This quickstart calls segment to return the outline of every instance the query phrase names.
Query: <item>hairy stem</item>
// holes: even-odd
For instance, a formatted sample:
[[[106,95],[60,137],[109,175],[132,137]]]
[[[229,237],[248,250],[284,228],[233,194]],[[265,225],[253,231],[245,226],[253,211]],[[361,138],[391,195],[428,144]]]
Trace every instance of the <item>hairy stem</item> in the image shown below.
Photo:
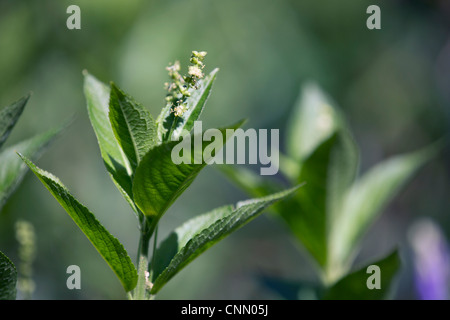
[[[139,240],[137,260],[138,270],[138,282],[134,291],[133,299],[138,300],[143,300],[147,299],[147,290],[146,292],[147,281],[146,272],[147,274],[148,258],[149,244],[153,232],[148,221],[144,215],[140,213],[140,236]]]
[[[150,278],[154,277],[153,276],[155,262],[156,256],[157,243],[158,227],[156,226],[154,234],[153,244],[152,255],[150,275]]]

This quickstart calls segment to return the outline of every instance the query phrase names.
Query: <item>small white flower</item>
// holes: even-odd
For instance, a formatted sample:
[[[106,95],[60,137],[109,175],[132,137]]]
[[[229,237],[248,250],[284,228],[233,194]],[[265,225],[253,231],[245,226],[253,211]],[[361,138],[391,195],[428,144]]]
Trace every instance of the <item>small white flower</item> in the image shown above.
[[[187,105],[183,104],[180,105],[174,108],[172,112],[174,113],[174,115],[178,117],[183,115],[187,110]]]
[[[195,57],[202,59],[206,56],[207,52],[205,51],[197,52],[199,51],[192,51],[192,55]]]
[[[145,271],[145,280],[146,288],[147,290],[151,290],[153,286],[153,282],[152,284],[149,280],[149,275],[150,275],[148,271]]]
[[[204,74],[203,74],[201,69],[197,66],[189,66],[189,72],[188,70],[189,75],[194,76],[200,79],[203,78]]]
[[[169,71],[169,75],[173,75],[177,73],[180,69],[180,65],[179,61],[175,61],[175,63],[174,64],[167,67],[166,68],[167,71]]]

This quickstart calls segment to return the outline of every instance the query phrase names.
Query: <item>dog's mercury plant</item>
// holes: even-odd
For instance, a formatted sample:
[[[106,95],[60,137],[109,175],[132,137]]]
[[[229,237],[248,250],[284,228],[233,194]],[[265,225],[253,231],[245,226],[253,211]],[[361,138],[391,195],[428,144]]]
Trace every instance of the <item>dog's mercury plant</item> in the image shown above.
[[[218,68],[205,76],[203,72],[206,52],[193,51],[187,76],[181,76],[178,61],[167,68],[172,82],[165,84],[168,91],[165,105],[156,121],[145,108],[113,83],[109,87],[85,71],[84,89],[89,116],[98,141],[103,161],[110,176],[138,219],[140,235],[136,268],[122,244],[104,228],[91,211],[79,202],[55,176],[39,168],[25,155],[20,155],[23,160],[68,213],[116,274],[130,299],[152,299],[168,281],[189,263],[214,244],[255,218],[268,206],[294,193],[297,187],[240,203],[221,207],[191,219],[175,230],[158,245],[156,240],[158,222],[175,201],[190,185],[201,170],[206,166],[208,158],[201,163],[175,165],[171,158],[171,151],[181,137],[193,129],[194,121],[198,120],[211,90]],[[149,243],[154,236],[152,258],[149,257]],[[243,125],[241,121],[228,128],[235,129]]]
[[[389,286],[400,265],[400,260],[397,249],[383,258],[371,263],[381,268],[381,289],[369,290],[365,282],[369,276],[366,272],[368,266],[355,270],[353,264],[363,238],[368,229],[380,214],[382,210],[401,188],[439,149],[438,144],[408,154],[396,156],[381,162],[362,175],[358,175],[359,163],[359,150],[339,109],[332,100],[316,84],[306,84],[289,119],[286,138],[286,154],[280,154],[280,169],[287,181],[294,185],[305,182],[302,192],[297,193],[288,199],[273,206],[272,210],[276,219],[281,220],[311,256],[321,281],[314,285],[304,282],[289,284],[289,290],[278,290],[284,286],[285,280],[263,277],[263,282],[274,288],[285,298],[296,299],[300,291],[305,290],[314,292],[316,298],[331,299],[379,299],[387,297]],[[251,195],[259,197],[275,192],[283,188],[277,182],[262,177],[243,167],[231,166],[220,166],[229,178]],[[298,291],[291,295],[293,286]]]

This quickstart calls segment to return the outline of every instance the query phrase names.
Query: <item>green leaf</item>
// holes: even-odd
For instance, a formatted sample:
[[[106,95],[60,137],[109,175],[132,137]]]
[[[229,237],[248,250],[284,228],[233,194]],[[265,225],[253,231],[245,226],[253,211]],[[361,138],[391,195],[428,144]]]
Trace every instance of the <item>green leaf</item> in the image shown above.
[[[270,217],[275,219],[285,225],[300,242],[306,239],[314,237],[314,230],[310,230],[305,223],[304,217],[301,212],[302,208],[300,204],[300,200],[301,196],[297,193],[290,197],[274,204],[269,208]],[[235,166],[228,165],[224,166],[218,166],[219,170],[226,175],[229,179],[252,197],[263,197],[282,190],[284,187],[272,180],[267,179],[248,169],[242,166]],[[312,234],[304,238],[301,236],[310,233]]]
[[[143,157],[157,142],[156,124],[148,111],[141,105],[136,102],[128,95],[123,92],[115,85],[111,83],[109,118],[116,138],[127,157],[132,168],[133,172]]]
[[[101,82],[91,75],[84,71],[84,92],[86,97],[89,116],[90,120],[98,141],[103,161],[114,183],[136,213],[137,210],[132,199],[132,171],[127,158],[119,144],[116,138],[111,125],[109,117],[109,104],[110,90],[108,86]]]
[[[336,140],[330,152],[330,158],[327,170],[326,195],[327,227],[328,236],[333,227],[341,217],[342,207],[347,190],[352,186],[356,178],[359,166],[359,150],[355,142],[348,131],[342,127],[336,135]]]
[[[367,272],[368,265],[346,276],[333,285],[325,294],[323,298],[326,300],[380,300],[386,298],[390,288],[391,283],[401,264],[397,250],[386,257],[376,262],[369,264],[378,266],[380,269],[380,289],[369,289],[367,285],[368,279],[374,272],[368,273]]]
[[[147,258],[141,255],[139,258],[138,271],[138,275],[137,284],[132,297],[135,300],[146,300],[149,298],[148,293],[147,289],[146,291],[147,285],[147,280],[148,276],[146,275],[147,271],[148,262]]]
[[[182,135],[192,130],[195,121],[198,120],[204,108],[211,91],[211,89],[217,73],[219,69],[216,68],[207,76],[197,82],[197,89],[193,88],[189,89],[191,96],[186,99],[187,111],[182,116],[178,117],[174,116],[171,104],[167,104],[163,109],[157,119],[158,127],[158,134],[160,141],[178,140]]]
[[[61,128],[55,128],[25,141],[21,142],[6,149],[0,153],[0,210],[1,210],[6,201],[16,189],[26,172],[27,167],[21,159],[17,155],[18,152],[31,159],[36,160],[45,150],[61,131]]]
[[[151,293],[155,294],[176,274],[187,265],[202,253],[215,244],[230,234],[243,226],[258,216],[262,211],[275,202],[283,199],[290,195],[298,189],[298,186],[263,198],[249,200],[238,203],[234,210],[229,206],[222,207],[211,212],[195,218],[178,228],[164,240],[158,249],[156,256],[164,265],[160,265],[155,268],[153,285]],[[167,267],[162,268],[168,262]]]
[[[193,181],[200,171],[206,166],[208,159],[203,159],[203,154],[205,149],[211,142],[202,141],[202,137],[199,134],[194,136],[184,136],[183,141],[172,141],[163,143],[150,150],[143,159],[137,169],[133,183],[133,192],[135,203],[144,214],[151,219],[154,225],[171,205]],[[172,150],[177,144],[186,143],[187,149],[191,149],[191,155],[187,157],[189,163],[185,163],[175,164],[172,159]],[[222,145],[226,140],[225,129],[220,129],[223,138]],[[236,129],[242,125],[243,121],[239,122],[229,128]],[[199,139],[202,144],[198,143]]]
[[[335,210],[334,206],[339,205],[339,196],[350,184],[354,178],[357,166],[357,153],[354,149],[355,145],[346,131],[341,130],[323,142],[303,163],[299,176],[297,181],[306,183],[303,192],[297,194],[295,198],[296,202],[291,201],[291,207],[290,211],[286,207],[279,209],[279,214],[296,238],[300,240],[305,247],[322,267],[326,267],[328,256],[328,234],[331,224],[334,219]]]
[[[16,296],[17,272],[14,265],[7,256],[0,251],[0,300],[15,300]]]
[[[8,106],[7,106],[0,111],[0,148],[8,137],[11,131],[18,120],[23,111],[26,104],[30,97],[30,95],[26,95],[26,96]]]
[[[294,236],[300,241],[322,267],[326,267],[329,255],[330,232],[333,228],[334,221],[339,218],[346,191],[353,183],[357,172],[359,161],[359,151],[353,139],[343,125],[333,133],[329,138],[324,141],[303,161],[296,178],[296,183],[306,182],[304,191],[282,202],[275,204],[272,209],[291,231]],[[242,167],[232,166],[223,166],[222,170],[234,183],[253,196],[263,196],[282,188],[274,182],[261,177]]]
[[[155,265],[151,267],[153,277],[153,281],[157,276],[163,272],[173,258],[188,242],[192,238],[211,225],[216,221],[231,213],[234,209],[232,205],[229,205],[217,208],[205,214],[199,215],[189,220],[169,234],[161,243],[157,249],[154,261]]]
[[[58,178],[34,165],[30,160],[20,155],[23,160],[56,199],[94,246],[115,273],[121,282],[124,288],[127,292],[132,290],[136,286],[137,280],[137,271],[126,251],[121,243],[106,230],[89,210],[74,198]]]
[[[400,189],[414,174],[417,170],[437,152],[437,145],[432,146],[416,152],[391,158],[378,164],[356,181],[352,187],[347,190],[345,197],[345,201],[341,214],[336,222],[335,228],[330,240],[331,252],[334,256],[333,260],[338,264],[349,264],[355,251],[367,230],[391,199],[398,193]]]
[[[287,126],[287,152],[290,157],[298,161],[303,161],[318,147],[334,133],[340,122],[336,106],[326,94],[315,84],[309,83],[304,85],[298,98]]]

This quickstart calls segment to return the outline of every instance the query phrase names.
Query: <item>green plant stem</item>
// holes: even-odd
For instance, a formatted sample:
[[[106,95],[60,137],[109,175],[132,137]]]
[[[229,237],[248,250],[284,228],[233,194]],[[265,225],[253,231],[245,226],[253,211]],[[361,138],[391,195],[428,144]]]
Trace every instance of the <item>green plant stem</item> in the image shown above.
[[[158,227],[151,228],[151,226],[143,216],[142,220],[145,224],[141,227],[141,234],[139,243],[138,254],[138,282],[135,289],[134,294],[131,298],[137,300],[155,299],[154,295],[148,296],[147,287],[147,279],[152,279],[153,268],[155,261],[155,254],[157,245],[157,241]],[[146,273],[148,268],[148,251],[149,247],[150,239],[154,232],[153,247],[153,251],[151,263],[150,268],[150,273],[148,277],[146,277]]]
[[[146,257],[144,258],[148,259],[148,257],[149,244],[153,231],[148,222],[148,221],[145,216],[142,216],[140,230],[140,236],[138,248],[138,253],[137,262],[139,265],[140,259],[140,257]]]
[[[155,229],[153,243],[152,256],[149,279],[152,279],[153,277],[154,267],[156,259],[157,242],[158,230],[158,226],[156,226]],[[155,299],[155,295],[153,295],[151,294],[149,299],[151,300]]]
[[[149,245],[152,234],[153,233],[151,229],[148,221],[145,216],[141,212],[140,217],[140,236],[139,240],[137,261],[138,269],[138,282],[134,291],[134,296],[133,294],[132,299],[139,300],[143,300],[147,298],[146,291],[146,279],[145,274],[147,270]]]
[[[158,227],[156,226],[154,234],[153,245],[152,254],[151,267],[150,274],[150,278],[152,278],[153,274],[155,261],[156,257],[157,241],[158,231]]]
[[[147,258],[141,255],[138,267],[138,279],[136,287],[134,291],[134,295],[131,299],[138,300],[145,300],[148,298],[147,291],[147,281],[146,274],[147,270],[148,262]]]

